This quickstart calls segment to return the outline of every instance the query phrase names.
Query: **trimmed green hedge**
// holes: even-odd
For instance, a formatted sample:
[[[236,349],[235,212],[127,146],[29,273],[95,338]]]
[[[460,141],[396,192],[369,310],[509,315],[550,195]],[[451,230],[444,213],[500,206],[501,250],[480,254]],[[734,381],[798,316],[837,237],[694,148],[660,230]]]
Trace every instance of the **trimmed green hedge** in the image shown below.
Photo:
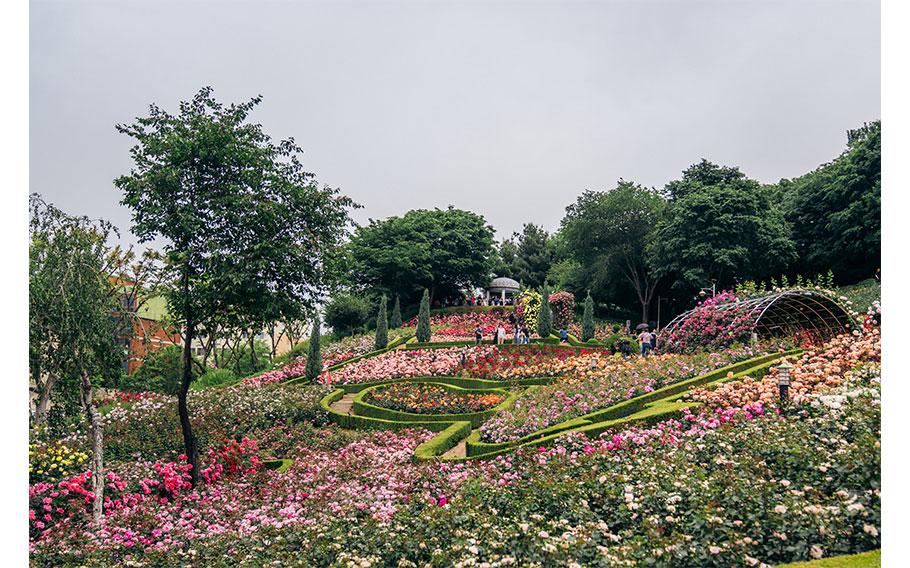
[[[504,401],[495,407],[479,412],[456,414],[423,414],[398,411],[381,407],[365,402],[364,398],[373,390],[386,385],[380,385],[362,390],[354,398],[352,408],[357,415],[393,421],[410,422],[443,422],[468,421],[475,428],[491,416],[511,406],[519,396],[518,392],[510,392],[500,389],[468,389],[445,383],[433,383],[427,382],[424,384],[434,384],[452,392],[458,391],[470,394],[488,394],[492,393],[501,394],[506,397]]]
[[[466,436],[471,432],[471,423],[466,421],[456,421],[450,425],[436,436],[425,442],[416,448],[414,455],[415,460],[420,461],[436,460],[443,454],[455,446]]]
[[[417,421],[409,422],[343,414],[332,409],[330,405],[344,397],[345,391],[339,389],[332,392],[320,401],[320,405],[328,412],[330,421],[344,428],[353,429],[379,430],[384,429],[397,430],[411,428],[424,428],[438,433],[446,428],[451,424],[446,422]]]
[[[881,565],[881,549],[861,553],[848,555],[836,556],[815,560],[777,565],[776,568],[879,568]]]

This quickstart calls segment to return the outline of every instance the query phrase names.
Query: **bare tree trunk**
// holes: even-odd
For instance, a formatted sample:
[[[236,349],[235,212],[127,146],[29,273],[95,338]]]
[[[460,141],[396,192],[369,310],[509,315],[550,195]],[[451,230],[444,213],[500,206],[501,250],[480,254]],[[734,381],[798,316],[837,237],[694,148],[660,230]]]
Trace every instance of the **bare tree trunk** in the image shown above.
[[[258,360],[256,355],[255,344],[255,331],[250,330],[249,335],[249,344],[251,352],[251,361],[252,367],[254,372],[258,371]]]
[[[94,494],[93,511],[93,521],[98,524],[103,518],[104,488],[103,449],[103,428],[100,415],[92,402],[92,387],[88,373],[83,371],[81,378],[81,393],[82,403],[91,429],[92,447],[92,490]]]
[[[38,401],[37,399],[34,421],[35,424],[40,424],[46,421],[50,407],[52,390],[56,382],[56,376],[52,375],[48,375],[48,377],[42,386],[38,383]]]
[[[186,327],[186,333],[184,339],[183,364],[183,375],[180,390],[178,394],[178,411],[184,440],[185,452],[188,462],[192,466],[190,471],[192,484],[195,488],[198,478],[198,456],[195,437],[192,431],[187,404],[188,391],[192,380],[192,358],[191,345],[194,333],[194,323],[188,317]]]

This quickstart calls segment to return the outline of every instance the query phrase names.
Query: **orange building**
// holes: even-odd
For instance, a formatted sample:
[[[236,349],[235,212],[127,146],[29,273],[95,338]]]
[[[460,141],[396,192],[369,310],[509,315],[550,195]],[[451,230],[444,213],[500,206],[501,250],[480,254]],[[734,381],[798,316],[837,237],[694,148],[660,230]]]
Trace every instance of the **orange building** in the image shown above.
[[[148,298],[138,302],[134,283],[123,281],[119,283],[123,290],[120,300],[121,309],[113,311],[112,315],[117,321],[117,344],[123,348],[123,368],[126,373],[131,374],[140,367],[147,354],[170,345],[182,346],[182,338],[179,330],[167,322],[166,299],[159,296]],[[136,303],[141,303],[137,310]]]

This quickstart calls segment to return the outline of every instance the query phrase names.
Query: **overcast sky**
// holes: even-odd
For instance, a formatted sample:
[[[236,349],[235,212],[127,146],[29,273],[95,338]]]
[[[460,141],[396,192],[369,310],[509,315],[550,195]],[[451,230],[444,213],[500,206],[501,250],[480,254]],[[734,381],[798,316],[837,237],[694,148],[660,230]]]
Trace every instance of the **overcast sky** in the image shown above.
[[[113,127],[145,113],[150,102],[170,110],[208,84],[220,101],[241,101],[260,94],[265,98],[252,117],[275,138],[293,136],[303,149],[305,167],[364,206],[353,215],[358,222],[400,214],[410,209],[455,206],[481,213],[503,238],[530,221],[556,230],[566,208],[584,189],[610,189],[620,177],[650,186],[662,186],[702,157],[739,168],[764,183],[800,175],[835,157],[845,147],[845,130],[880,117],[880,9],[877,1],[782,1],[529,3],[231,2],[94,2],[70,0],[30,3],[30,190],[72,213],[108,218],[128,232],[131,218],[111,180],[130,170],[129,140]]]

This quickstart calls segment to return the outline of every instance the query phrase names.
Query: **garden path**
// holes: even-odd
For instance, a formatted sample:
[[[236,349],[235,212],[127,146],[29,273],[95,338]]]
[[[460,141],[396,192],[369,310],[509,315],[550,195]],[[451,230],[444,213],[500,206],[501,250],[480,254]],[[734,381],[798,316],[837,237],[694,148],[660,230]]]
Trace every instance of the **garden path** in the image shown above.
[[[331,409],[339,413],[349,415],[353,415],[352,408],[353,400],[356,393],[346,393],[342,398],[330,405]]]
[[[466,442],[467,438],[465,437],[455,446],[446,452],[440,457],[444,458],[462,458],[466,457]]]

